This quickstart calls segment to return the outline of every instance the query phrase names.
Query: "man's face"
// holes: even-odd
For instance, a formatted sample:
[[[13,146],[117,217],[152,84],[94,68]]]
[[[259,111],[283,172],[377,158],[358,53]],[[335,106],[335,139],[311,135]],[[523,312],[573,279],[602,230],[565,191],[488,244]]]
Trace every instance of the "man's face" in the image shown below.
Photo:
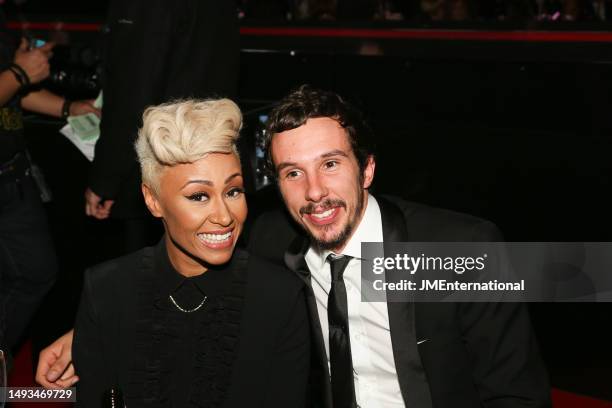
[[[346,130],[333,118],[313,118],[298,128],[278,133],[273,136],[271,144],[271,155],[277,174],[280,191],[291,215],[308,232],[311,237],[321,248],[339,251],[343,249],[360,220],[367,201],[367,189],[372,183],[375,165],[373,158],[369,159],[362,175],[356,158],[351,147]]]

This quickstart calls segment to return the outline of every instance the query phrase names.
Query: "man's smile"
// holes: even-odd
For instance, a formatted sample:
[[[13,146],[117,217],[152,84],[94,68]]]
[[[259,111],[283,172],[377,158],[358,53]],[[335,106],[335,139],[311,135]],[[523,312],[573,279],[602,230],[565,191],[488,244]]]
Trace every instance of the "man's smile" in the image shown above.
[[[343,200],[335,199],[327,199],[318,204],[311,203],[308,205],[301,208],[299,212],[310,223],[316,226],[325,226],[334,223],[339,216],[341,208],[346,208],[346,204]]]
[[[318,212],[306,213],[305,215],[312,224],[319,225],[329,225],[335,221],[340,211],[340,207],[336,207]]]

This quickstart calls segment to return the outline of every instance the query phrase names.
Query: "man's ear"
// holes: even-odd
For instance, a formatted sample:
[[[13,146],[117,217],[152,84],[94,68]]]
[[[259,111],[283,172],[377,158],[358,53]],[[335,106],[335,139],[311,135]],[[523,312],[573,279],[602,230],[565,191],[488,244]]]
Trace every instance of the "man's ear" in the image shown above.
[[[371,185],[374,179],[375,169],[375,160],[373,155],[369,155],[367,159],[363,174],[363,187],[364,189],[368,189]]]
[[[163,217],[163,213],[158,199],[153,189],[149,186],[143,183],[142,182],[141,188],[144,198],[146,204],[149,210],[153,216],[159,218]]]

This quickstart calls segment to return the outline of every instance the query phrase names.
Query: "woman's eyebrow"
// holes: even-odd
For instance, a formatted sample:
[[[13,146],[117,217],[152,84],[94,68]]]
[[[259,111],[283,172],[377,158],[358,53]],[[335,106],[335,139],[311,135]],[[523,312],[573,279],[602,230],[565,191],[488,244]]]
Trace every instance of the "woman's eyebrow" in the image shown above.
[[[242,176],[240,172],[238,172],[231,175],[225,180],[225,184],[227,184],[233,179],[236,177],[240,177]]]
[[[187,185],[192,184],[201,184],[209,186],[213,186],[214,184],[212,181],[200,179],[195,179],[197,180],[190,180],[181,187],[181,189],[186,187]]]
[[[187,186],[191,184],[201,184],[213,187],[214,185],[213,181],[201,179],[196,179],[194,180],[190,180],[184,184],[181,188],[185,188]],[[241,177],[242,176],[240,172],[238,172],[231,175],[226,179],[224,183],[227,184],[233,179],[237,177]]]

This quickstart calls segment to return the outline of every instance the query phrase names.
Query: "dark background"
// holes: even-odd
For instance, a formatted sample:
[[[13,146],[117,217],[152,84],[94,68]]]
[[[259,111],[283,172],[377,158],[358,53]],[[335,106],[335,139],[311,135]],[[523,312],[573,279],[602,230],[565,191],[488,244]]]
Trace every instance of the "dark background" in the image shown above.
[[[430,22],[402,26],[406,29],[451,30],[450,35],[441,40],[383,39],[376,36],[341,36],[338,21],[300,25],[311,30],[332,29],[330,36],[256,35],[243,34],[239,103],[246,113],[245,147],[252,146],[259,115],[267,113],[270,104],[303,82],[338,91],[363,108],[375,132],[378,147],[375,191],[390,192],[406,198],[487,218],[498,224],[508,241],[611,241],[611,131],[612,42],[453,40],[452,30],[496,31],[535,30],[585,32],[606,26],[524,21],[510,23],[490,21],[441,26]],[[112,222],[98,222],[84,217],[83,192],[86,186],[88,162],[57,130],[62,124],[45,118],[28,117],[27,136],[33,156],[44,171],[55,198],[48,208],[62,269],[60,280],[51,294],[35,327],[37,342],[44,345],[70,326],[80,291],[80,277],[85,267],[114,255],[118,250],[115,243],[116,229]],[[611,373],[612,363],[611,304],[541,304],[530,304],[534,325],[555,387],[612,400]],[[99,61],[97,32],[48,32],[43,30],[30,33],[47,38],[60,36],[64,44],[57,47],[53,69],[72,73],[73,77],[49,85],[72,96],[95,96]],[[69,21],[95,23],[103,22],[105,3],[30,1],[28,13],[12,13],[13,21]],[[341,24],[344,29],[398,30],[397,22]],[[251,195],[272,203],[277,195],[270,188]],[[262,28],[269,24],[246,19],[242,27]],[[297,23],[277,20],[274,27],[287,28]],[[58,2],[67,10],[63,16],[56,15]]]

